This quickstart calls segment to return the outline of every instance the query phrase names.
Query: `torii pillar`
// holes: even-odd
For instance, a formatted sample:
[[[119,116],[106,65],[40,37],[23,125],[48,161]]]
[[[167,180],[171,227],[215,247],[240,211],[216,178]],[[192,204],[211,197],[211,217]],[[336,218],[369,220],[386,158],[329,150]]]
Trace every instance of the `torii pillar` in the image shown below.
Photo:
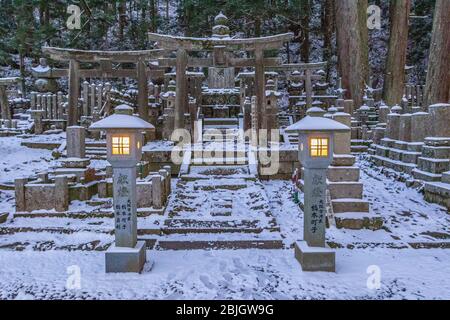
[[[68,108],[68,115],[67,122],[68,120],[67,126],[74,126],[78,125],[79,112],[78,111],[78,101],[80,93],[80,84],[79,65],[79,61],[70,58],[69,65],[69,71],[68,75],[69,79]]]
[[[186,84],[186,70],[188,62],[188,55],[185,49],[181,48],[177,50],[176,65],[176,92],[174,129],[183,129],[185,124],[184,118],[185,108],[186,95],[187,91]]]

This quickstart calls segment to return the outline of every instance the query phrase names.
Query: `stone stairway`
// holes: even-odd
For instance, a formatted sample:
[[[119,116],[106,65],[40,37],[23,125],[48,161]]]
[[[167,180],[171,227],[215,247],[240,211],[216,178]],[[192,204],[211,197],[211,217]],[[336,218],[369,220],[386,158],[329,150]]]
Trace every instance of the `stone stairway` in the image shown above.
[[[106,160],[107,150],[105,141],[96,141],[94,142],[86,142],[85,147],[86,145],[86,157],[91,159]]]
[[[286,129],[289,126],[293,124],[293,121],[292,116],[290,116],[286,114],[280,113],[282,114],[278,114],[278,120],[279,128],[282,130]],[[298,144],[298,134],[296,133],[286,133],[285,131],[284,136],[286,141],[284,142],[288,142],[291,144]]]
[[[0,249],[7,249],[20,251],[27,250],[45,251],[50,250],[78,250],[89,251],[93,250],[102,251],[107,249],[114,241],[114,223],[111,199],[101,199],[86,204],[79,208],[80,203],[76,204],[67,212],[58,212],[41,210],[33,213],[14,213],[11,218],[0,226]],[[162,216],[164,211],[147,208],[138,209],[138,235],[160,234],[160,229],[157,222]]]
[[[156,248],[162,250],[215,249],[245,249],[249,248],[270,249],[277,249],[283,247],[281,234],[278,226],[270,211],[269,203],[263,186],[255,176],[250,174],[248,166],[244,165],[236,166],[212,166],[192,165],[188,174],[181,176],[169,201],[165,216],[161,221],[161,234],[157,236],[153,235],[140,236],[140,239],[145,240],[150,245],[156,243]]]

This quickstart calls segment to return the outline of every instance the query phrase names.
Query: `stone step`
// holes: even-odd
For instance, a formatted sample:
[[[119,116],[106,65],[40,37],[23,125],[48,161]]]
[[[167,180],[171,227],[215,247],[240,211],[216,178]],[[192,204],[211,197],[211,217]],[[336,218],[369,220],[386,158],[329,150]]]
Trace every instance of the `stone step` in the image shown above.
[[[244,165],[248,164],[248,158],[246,157],[235,157],[233,158],[197,158],[191,159],[191,164],[196,166],[213,165],[223,165],[227,166],[228,165],[232,166],[237,165]]]
[[[445,183],[450,184],[450,171],[446,172],[445,171],[442,175],[442,182]]]
[[[174,235],[158,237],[146,236],[141,236],[137,239],[141,241],[146,241],[147,248],[158,250],[227,250],[246,249],[283,249],[284,247],[283,242],[280,236],[275,234],[262,237],[250,234],[233,236],[233,234],[228,234],[224,235],[215,233],[213,234],[205,234],[199,235],[194,239],[192,239],[192,235],[182,235],[178,234]]]
[[[418,160],[418,168],[423,171],[429,172],[435,174],[441,174],[446,171],[450,170],[450,160],[448,159],[437,159],[431,158],[419,157]]]
[[[67,235],[61,241],[61,238],[56,238],[53,233],[26,233],[28,237],[24,238],[22,235],[20,240],[10,238],[5,241],[0,241],[0,249],[5,249],[19,251],[27,250],[29,249],[37,251],[62,250],[73,251],[106,251],[113,241],[113,236],[109,236],[110,238],[108,242],[105,242],[103,238],[94,237],[99,234],[94,234],[88,238],[93,239],[86,242],[86,240],[79,242],[79,235],[75,234]]]
[[[352,166],[349,167],[345,166],[338,166],[340,167],[333,166],[329,166],[327,172],[327,177],[329,181],[334,182],[358,182],[359,180],[360,174],[360,170],[358,167]]]
[[[96,141],[92,142],[88,141],[85,143],[85,147],[88,148],[106,148],[107,146],[106,142],[104,141]]]
[[[368,150],[368,146],[364,145],[351,145],[351,153],[366,153]]]
[[[205,220],[183,219],[169,219],[164,222],[164,225],[161,229],[162,233],[167,235],[174,234],[178,234],[219,233],[260,233],[266,230],[273,232],[279,231],[278,227],[269,228],[265,227],[261,227],[261,222],[258,220]]]
[[[442,178],[442,174],[436,174],[420,170],[421,169],[416,168],[412,170],[412,174],[415,179],[430,182],[437,182],[441,180]]]
[[[63,227],[50,226],[34,227],[21,226],[19,227],[5,225],[5,226],[0,227],[0,235],[10,235],[20,233],[27,233],[31,232],[36,233],[41,233],[43,232],[55,234],[74,234],[82,232],[96,233],[113,234],[114,232],[113,228],[105,229],[101,230],[95,227],[91,228],[87,227],[79,228],[71,228],[67,226]]]
[[[113,218],[115,214],[111,211],[103,211],[81,212],[62,212],[44,211],[40,211],[35,213],[23,212],[17,212],[13,214],[14,218],[64,218],[78,219],[97,218]],[[164,215],[164,209],[142,208],[137,208],[137,217],[147,217],[153,215]]]
[[[354,165],[356,161],[356,160],[355,156],[351,155],[334,155],[333,160],[331,165],[334,166],[347,166],[349,167]]]
[[[383,221],[382,217],[370,213],[364,212],[347,212],[345,213],[339,214],[335,216],[336,226],[339,229],[345,229],[356,230],[367,229],[375,231],[381,229],[383,225]]]
[[[204,118],[203,121],[204,125],[234,125],[239,123],[239,119],[237,118]]]
[[[330,193],[332,199],[346,199],[351,198],[358,199],[362,199],[363,195],[363,184],[359,182],[328,182],[328,186]]]
[[[335,214],[338,214],[348,212],[369,212],[369,202],[365,200],[359,199],[348,199],[342,198],[344,199],[338,199],[332,200],[333,210]]]

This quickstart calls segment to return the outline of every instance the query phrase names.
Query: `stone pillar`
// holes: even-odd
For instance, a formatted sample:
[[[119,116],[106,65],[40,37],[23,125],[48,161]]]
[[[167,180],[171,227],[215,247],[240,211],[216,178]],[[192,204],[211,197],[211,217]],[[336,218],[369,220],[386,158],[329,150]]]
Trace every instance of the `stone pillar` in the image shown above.
[[[334,135],[334,154],[340,155],[351,154],[351,131],[346,132],[336,132]],[[349,127],[351,127],[351,115],[347,113],[341,112],[337,112],[332,115],[332,119]]]
[[[142,120],[148,121],[148,97],[149,93],[148,90],[146,66],[144,59],[140,59],[136,65],[137,71],[138,93],[138,99],[137,99],[139,115]]]
[[[251,123],[252,119],[251,114],[251,101],[249,97],[246,97],[244,104],[243,112],[244,120],[244,132],[250,129],[251,129]]]
[[[187,92],[186,69],[188,60],[188,56],[187,52],[183,49],[179,49],[177,52],[176,65],[176,91],[175,114],[174,114],[175,118],[174,129],[184,129],[184,115],[186,106],[185,105],[185,97]]]
[[[4,85],[0,85],[0,102],[1,112],[1,116],[3,120],[10,120],[11,118],[11,111],[10,111],[8,99],[6,91],[6,86]]]
[[[387,117],[387,137],[390,139],[395,140],[399,140],[400,117],[400,114],[390,113]]]
[[[47,101],[46,96],[47,95],[43,94],[41,96],[41,106],[43,113],[43,117],[44,119],[48,119],[47,110]]]
[[[167,174],[168,174],[167,185],[168,195],[170,195],[171,191],[171,179],[172,169],[170,165],[166,165],[168,166],[164,166],[163,169],[166,170]]]
[[[414,142],[424,142],[425,138],[429,136],[430,128],[430,114],[428,113],[422,112],[419,112],[412,114],[411,121],[411,141]]]
[[[312,77],[312,70],[308,69],[306,69],[305,72],[305,83],[306,103],[306,108],[308,109],[312,107],[313,100],[312,95],[313,97]]]
[[[379,108],[379,123],[387,123],[387,116],[390,112],[390,108],[389,107],[385,105],[381,105]]]
[[[136,176],[136,166],[123,168],[119,167],[113,167],[113,199],[115,215],[115,245],[118,247],[134,248],[137,243],[137,225]]]
[[[53,103],[52,94],[48,93],[46,97],[47,99],[47,118],[49,119],[53,119]]]
[[[262,48],[257,48],[255,51],[255,85],[256,101],[255,99],[256,115],[257,127],[254,129],[258,130],[262,128],[263,122],[263,115],[266,110],[263,110],[264,106],[265,92],[265,81],[264,58],[264,54]]]
[[[16,208],[16,212],[25,212],[26,210],[25,188],[26,183],[27,185],[28,179],[26,178],[19,178],[15,179],[15,194]]]
[[[442,103],[443,104],[437,104],[429,106],[429,111],[431,118],[431,122],[433,129],[432,133],[434,137],[450,137],[450,104],[446,104]]]
[[[41,110],[32,110],[31,112],[31,116],[34,121],[34,133],[37,134],[42,134],[44,130],[43,123],[43,113],[45,113]]]
[[[78,103],[80,87],[79,68],[79,62],[75,60],[71,59],[69,63],[69,86],[68,109],[68,126],[74,126],[78,124],[79,115],[78,108]]]
[[[63,212],[68,210],[69,202],[69,195],[68,180],[66,176],[56,176],[55,179],[55,189],[54,193],[55,205],[55,210],[58,212]]]
[[[168,173],[166,170],[162,169],[158,171],[159,174],[162,178],[162,203],[164,204],[165,201],[164,200],[168,195],[168,187],[167,183],[168,179]]]
[[[67,133],[66,131],[67,139],[67,158],[85,158],[85,128],[80,126],[72,126],[67,128]]]
[[[89,114],[89,83],[86,81],[84,81],[82,87],[83,107],[83,114],[84,116],[88,116]]]
[[[64,103],[63,98],[63,94],[62,92],[58,92],[57,95],[57,118],[60,119],[64,119],[64,112],[63,107]]]
[[[152,176],[152,198],[153,208],[156,209],[161,209],[162,207],[162,185],[161,176],[159,175],[156,175]]]
[[[111,94],[111,90],[112,86],[111,83],[107,82],[105,84],[105,100],[106,98],[105,105],[104,114],[109,115],[111,111],[111,98],[110,100]]]
[[[327,188],[326,175],[326,169],[319,169],[305,168],[303,175],[304,175],[304,239],[307,243],[309,247],[325,247],[325,225],[326,203],[326,196],[325,192]]]
[[[338,110],[348,114],[352,115],[354,111],[354,102],[353,100],[349,100],[337,99],[343,101],[342,106],[343,106],[343,110],[339,110],[339,106],[338,105]]]
[[[57,96],[56,94],[52,94],[51,98],[52,100],[52,119],[59,119],[58,116],[58,101]]]
[[[37,93],[35,92],[31,92],[30,95],[30,102],[31,110],[36,110],[37,108]]]
[[[96,86],[95,84],[91,84],[89,88],[90,90],[90,100],[89,105],[90,103],[89,109],[93,110],[96,106]],[[99,108],[98,110],[100,110]]]
[[[399,140],[407,142],[411,142],[411,118],[412,118],[411,114],[406,113],[400,116],[400,121],[399,136]]]
[[[98,110],[101,110],[103,106],[103,85],[99,84],[96,89],[97,91],[97,106]],[[93,108],[95,107],[94,105]]]

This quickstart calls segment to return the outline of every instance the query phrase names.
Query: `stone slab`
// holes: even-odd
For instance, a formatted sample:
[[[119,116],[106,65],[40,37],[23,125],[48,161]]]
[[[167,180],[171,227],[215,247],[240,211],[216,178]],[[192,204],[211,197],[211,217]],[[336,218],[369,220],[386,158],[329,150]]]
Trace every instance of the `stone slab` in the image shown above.
[[[7,220],[9,214],[7,213],[0,213],[0,224],[5,223]]]
[[[303,271],[310,271],[315,272],[319,271],[324,272],[335,272],[335,252],[329,248],[313,247],[309,247],[305,241],[299,241],[295,243],[295,257],[301,265]]]
[[[106,273],[140,273],[143,269],[144,265],[146,261],[146,241],[138,241],[134,248],[118,247],[112,245],[105,253],[105,269]]]

